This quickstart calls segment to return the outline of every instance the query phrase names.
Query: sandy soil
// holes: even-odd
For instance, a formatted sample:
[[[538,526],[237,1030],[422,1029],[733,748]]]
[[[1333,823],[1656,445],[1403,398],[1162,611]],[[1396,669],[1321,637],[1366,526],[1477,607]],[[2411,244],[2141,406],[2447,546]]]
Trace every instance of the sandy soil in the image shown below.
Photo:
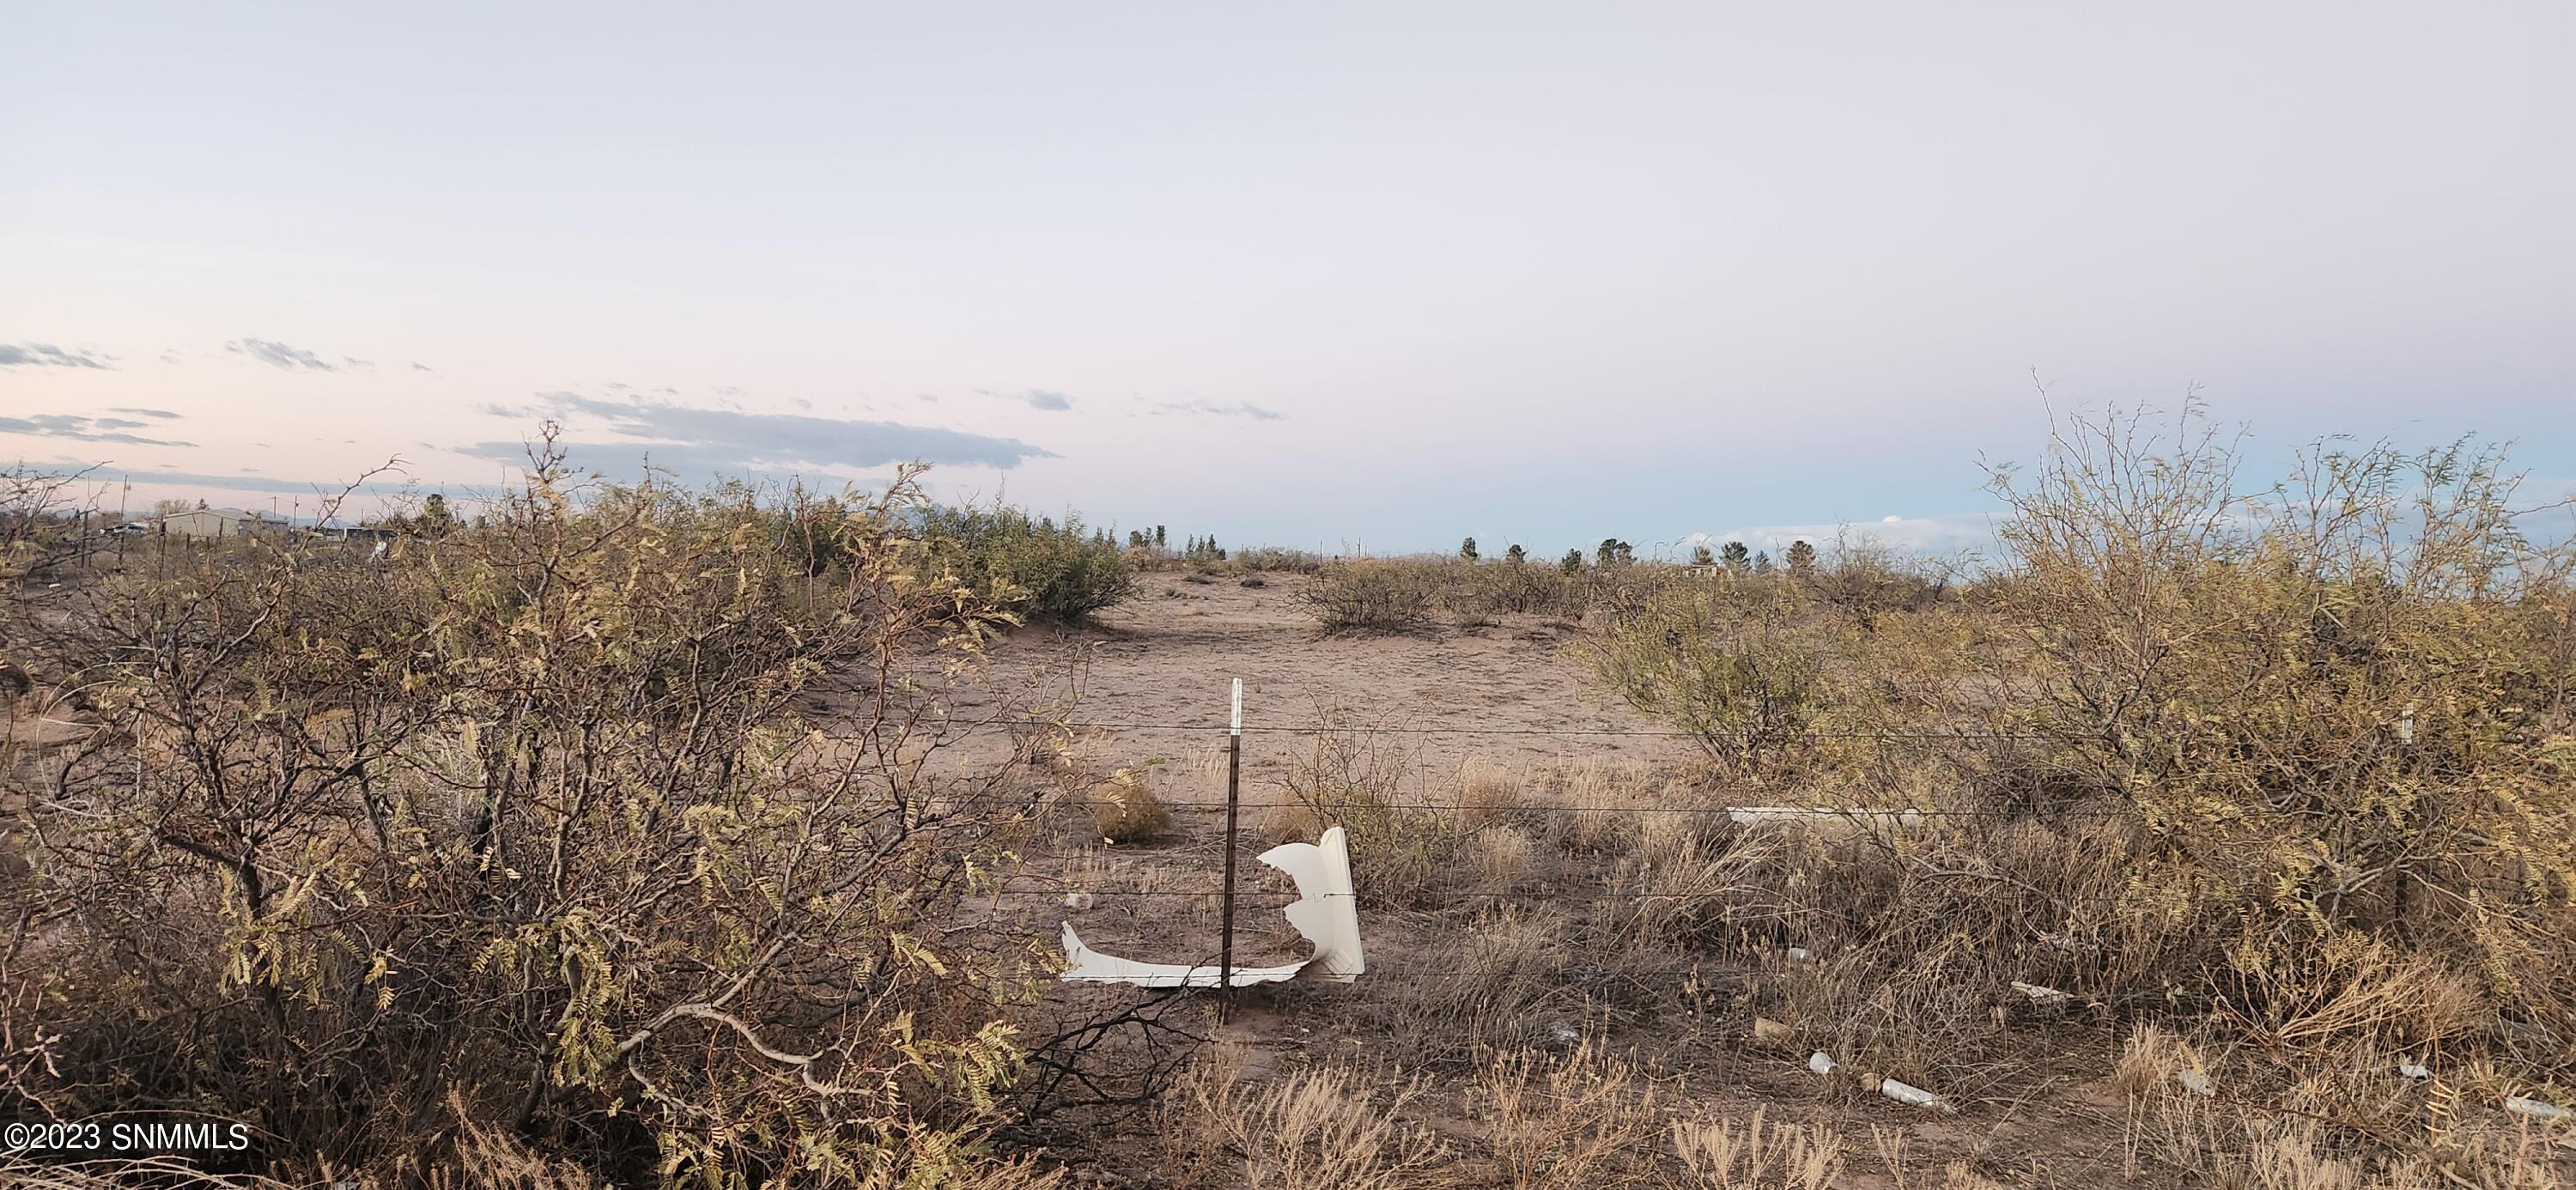
[[[1086,652],[1075,718],[1088,723],[1192,725],[1181,731],[1118,727],[1110,736],[1123,744],[1170,748],[1180,742],[1216,743],[1227,720],[1230,680],[1244,679],[1246,709],[1245,790],[1271,778],[1296,729],[1327,724],[1420,733],[1420,760],[1428,769],[1451,770],[1470,757],[1516,766],[1581,759],[1667,760],[1683,754],[1676,740],[1654,737],[1517,735],[1513,732],[1648,731],[1657,726],[1597,694],[1559,646],[1576,628],[1569,623],[1522,616],[1494,625],[1409,636],[1320,636],[1293,596],[1298,579],[1268,578],[1256,589],[1226,578],[1202,585],[1154,574],[1135,601],[1102,614],[1091,629],[1026,631],[996,652],[1003,670],[1021,674],[1040,662],[1061,666],[1070,648]]]
[[[1564,649],[1576,626],[1533,618],[1411,636],[1320,637],[1292,597],[1297,579],[1273,577],[1256,589],[1226,578],[1207,585],[1154,574],[1138,598],[1080,630],[1027,630],[994,650],[995,671],[1009,683],[1077,692],[1090,762],[1147,771],[1176,816],[1169,839],[1109,848],[1071,822],[1054,848],[1031,858],[986,924],[1046,931],[1069,919],[1094,948],[1148,961],[1210,961],[1217,932],[1213,898],[1170,895],[1216,888],[1222,859],[1223,735],[1229,678],[1246,681],[1243,801],[1254,806],[1282,800],[1282,783],[1312,739],[1283,729],[1321,725],[1406,730],[1378,737],[1398,753],[1417,796],[1433,796],[1469,760],[1514,768],[1543,788],[1545,774],[1592,761],[1678,769],[1689,752],[1670,736],[1513,734],[1651,730],[1656,726],[1606,698]],[[2120,1185],[2119,1095],[2105,1084],[2112,1052],[2107,1028],[2063,1023],[2037,1032],[2021,1075],[1957,1117],[1936,1116],[1828,1085],[1803,1069],[1804,1055],[1761,1051],[1747,1043],[1748,1017],[1714,996],[1690,1007],[1622,1013],[1609,1032],[1610,1046],[1652,1064],[1659,1078],[1699,1108],[1742,1115],[1762,1106],[1773,1121],[1826,1120],[1866,1150],[1874,1127],[1905,1136],[1913,1184],[1939,1186],[1944,1163],[1963,1159],[2005,1184]],[[1388,1040],[1361,1024],[1420,969],[1407,961],[1429,931],[1457,928],[1453,920],[1421,914],[1363,914],[1371,971],[1353,986],[1298,986],[1243,995],[1216,1037],[1256,1074],[1324,1059],[1382,1057]],[[1275,915],[1287,882],[1250,862],[1247,843],[1238,963],[1296,958],[1296,938]],[[1144,994],[1120,987],[1075,987],[1054,994],[1069,1013],[1134,1001]],[[1473,1135],[1473,1112],[1437,1079],[1424,1103],[1449,1107],[1444,1129]],[[1093,1157],[1106,1170],[1135,1169],[1134,1138],[1106,1137]],[[1700,986],[1724,989],[1759,975],[1708,964],[1690,973]],[[1860,1153],[1851,1186],[1898,1186],[1873,1154]],[[1066,907],[1065,891],[1092,894],[1080,908]],[[1368,857],[1359,855],[1354,872],[1365,889]]]

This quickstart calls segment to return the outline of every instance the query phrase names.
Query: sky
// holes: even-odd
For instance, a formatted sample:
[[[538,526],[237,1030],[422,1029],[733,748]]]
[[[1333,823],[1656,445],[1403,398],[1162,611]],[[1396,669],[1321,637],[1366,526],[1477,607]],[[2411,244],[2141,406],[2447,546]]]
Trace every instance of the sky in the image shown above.
[[[295,510],[397,458],[382,490],[469,492],[506,483],[548,419],[581,465],[626,478],[648,460],[682,476],[868,483],[907,458],[931,462],[938,492],[1237,543],[1399,551],[1520,542],[1546,555],[1616,535],[1649,550],[1704,534],[1768,542],[1853,527],[1928,550],[1976,539],[1993,507],[1980,462],[2030,458],[2057,410],[2201,399],[2269,459],[2325,433],[2429,444],[2471,432],[2508,440],[2541,487],[2576,482],[2576,4],[2544,3],[1297,5],[79,5],[0,0],[11,46],[0,105],[0,464],[102,465],[111,503],[173,497]]]

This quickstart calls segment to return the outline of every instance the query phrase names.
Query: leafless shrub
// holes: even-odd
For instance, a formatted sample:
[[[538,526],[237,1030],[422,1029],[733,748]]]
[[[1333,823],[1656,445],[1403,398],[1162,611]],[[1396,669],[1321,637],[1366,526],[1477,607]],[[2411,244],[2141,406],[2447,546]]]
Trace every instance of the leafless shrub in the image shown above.
[[[1462,836],[1453,814],[1420,808],[1409,795],[1405,783],[1420,764],[1401,737],[1355,726],[1350,730],[1317,733],[1305,754],[1294,758],[1284,781],[1285,804],[1266,813],[1255,829],[1264,841],[1313,840],[1324,828],[1345,827],[1353,854],[1366,856],[1369,876],[1358,892],[1364,905],[1408,906],[1420,902],[1433,887],[1451,878]]]
[[[1401,562],[1371,559],[1329,562],[1295,592],[1293,599],[1308,610],[1326,633],[1351,632],[1405,633],[1428,629],[1440,592],[1435,574],[1422,567]]]

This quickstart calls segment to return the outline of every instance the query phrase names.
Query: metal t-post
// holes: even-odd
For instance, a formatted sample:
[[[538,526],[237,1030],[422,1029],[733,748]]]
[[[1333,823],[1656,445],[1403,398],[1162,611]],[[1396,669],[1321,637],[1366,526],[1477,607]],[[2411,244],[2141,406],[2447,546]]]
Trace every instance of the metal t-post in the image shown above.
[[[1236,677],[1233,681],[1229,741],[1228,777],[1221,905],[1221,935],[1219,987],[1221,994],[1219,1010],[1220,1023],[1230,1014],[1232,956],[1233,952],[1236,861],[1239,798],[1240,746],[1242,723],[1242,680]]]

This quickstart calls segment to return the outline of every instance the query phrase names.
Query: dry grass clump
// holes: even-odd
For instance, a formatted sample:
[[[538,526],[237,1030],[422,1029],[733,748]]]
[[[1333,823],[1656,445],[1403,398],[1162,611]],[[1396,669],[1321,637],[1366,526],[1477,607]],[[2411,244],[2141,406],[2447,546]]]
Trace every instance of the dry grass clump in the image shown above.
[[[2207,1063],[2197,1046],[2158,1025],[2150,1023],[2136,1026],[2125,1041],[2112,1073],[2113,1084],[2128,1095],[2137,1098],[2173,1093],[2186,1071],[2204,1080],[2210,1076]]]
[[[1130,769],[1119,768],[1108,779],[1092,787],[1090,808],[1094,831],[1107,843],[1125,843],[1147,840],[1161,836],[1171,828],[1172,820],[1170,813],[1153,792],[1144,777]]]
[[[1495,894],[1510,893],[1520,888],[1534,875],[1533,868],[1538,852],[1537,845],[1530,833],[1518,827],[1505,824],[1493,824],[1478,830],[1466,839],[1466,849],[1475,869],[1478,891]]]
[[[1649,784],[1650,777],[1637,767],[1586,759],[1566,771],[1558,800],[1564,808],[1548,815],[1547,825],[1553,839],[1562,849],[1578,855],[1599,856],[1626,850],[1645,815],[1633,812],[1664,804]]]
[[[1764,1109],[1758,1108],[1741,1124],[1727,1118],[1674,1121],[1669,1139],[1693,1186],[1708,1190],[1833,1190],[1842,1183],[1844,1140],[1826,1124],[1799,1125],[1766,1121]]]
[[[2383,1118],[2360,1122],[2310,1104],[2287,1111],[2248,1110],[2238,1102],[2195,1094],[2173,1085],[2132,1096],[2124,1134],[2127,1167],[2133,1176],[2152,1167],[2183,1176],[2193,1184],[2266,1190],[2533,1190],[2567,1185],[2576,1174],[2576,1156],[2556,1146],[2545,1130],[2480,1113],[2490,1109],[2439,1083],[2410,1091],[2422,1118],[2412,1121]]]
[[[1523,1189],[1617,1185],[1652,1173],[1651,1140],[1662,1124],[1656,1087],[1625,1061],[1604,1054],[1587,1041],[1568,1054],[1551,1055],[1525,1049],[1495,1056],[1485,1064],[1470,1095],[1476,1114],[1484,1123],[1484,1152],[1497,1164],[1508,1185]]]
[[[1362,1009],[1401,1052],[1424,1064],[1455,1063],[1481,1051],[1522,1046],[1548,1040],[1583,1017],[1580,994],[1565,977],[1575,943],[1575,923],[1562,907],[1551,904],[1522,905],[1507,900],[1491,903],[1475,917],[1448,925],[1414,959],[1415,973],[1375,990]]]
[[[1469,828],[1479,827],[1507,816],[1520,802],[1523,783],[1521,773],[1491,762],[1472,758],[1460,764],[1452,796],[1460,822]]]
[[[1680,947],[1711,948],[1732,937],[1750,916],[1741,909],[1749,899],[1746,878],[1768,853],[1768,846],[1751,838],[1722,816],[1677,812],[1640,814],[1632,848],[1614,862],[1610,890],[1625,898],[1606,902],[1605,934],[1624,946],[1653,948]]]
[[[1219,1052],[1194,1065],[1156,1110],[1157,1134],[1165,1181],[1185,1187],[1258,1187],[1267,1190],[1397,1190],[1418,1185],[1444,1152],[1435,1136],[1402,1120],[1401,1114],[1420,1092],[1417,1086],[1330,1067],[1298,1071],[1276,1081],[1249,1082]]]
[[[203,1172],[181,1157],[166,1155],[145,1157],[43,1162],[16,1153],[0,1153],[0,1184],[19,1190],[123,1190],[138,1186],[166,1187],[170,1190],[288,1190],[290,1184],[254,1175],[226,1175]]]

